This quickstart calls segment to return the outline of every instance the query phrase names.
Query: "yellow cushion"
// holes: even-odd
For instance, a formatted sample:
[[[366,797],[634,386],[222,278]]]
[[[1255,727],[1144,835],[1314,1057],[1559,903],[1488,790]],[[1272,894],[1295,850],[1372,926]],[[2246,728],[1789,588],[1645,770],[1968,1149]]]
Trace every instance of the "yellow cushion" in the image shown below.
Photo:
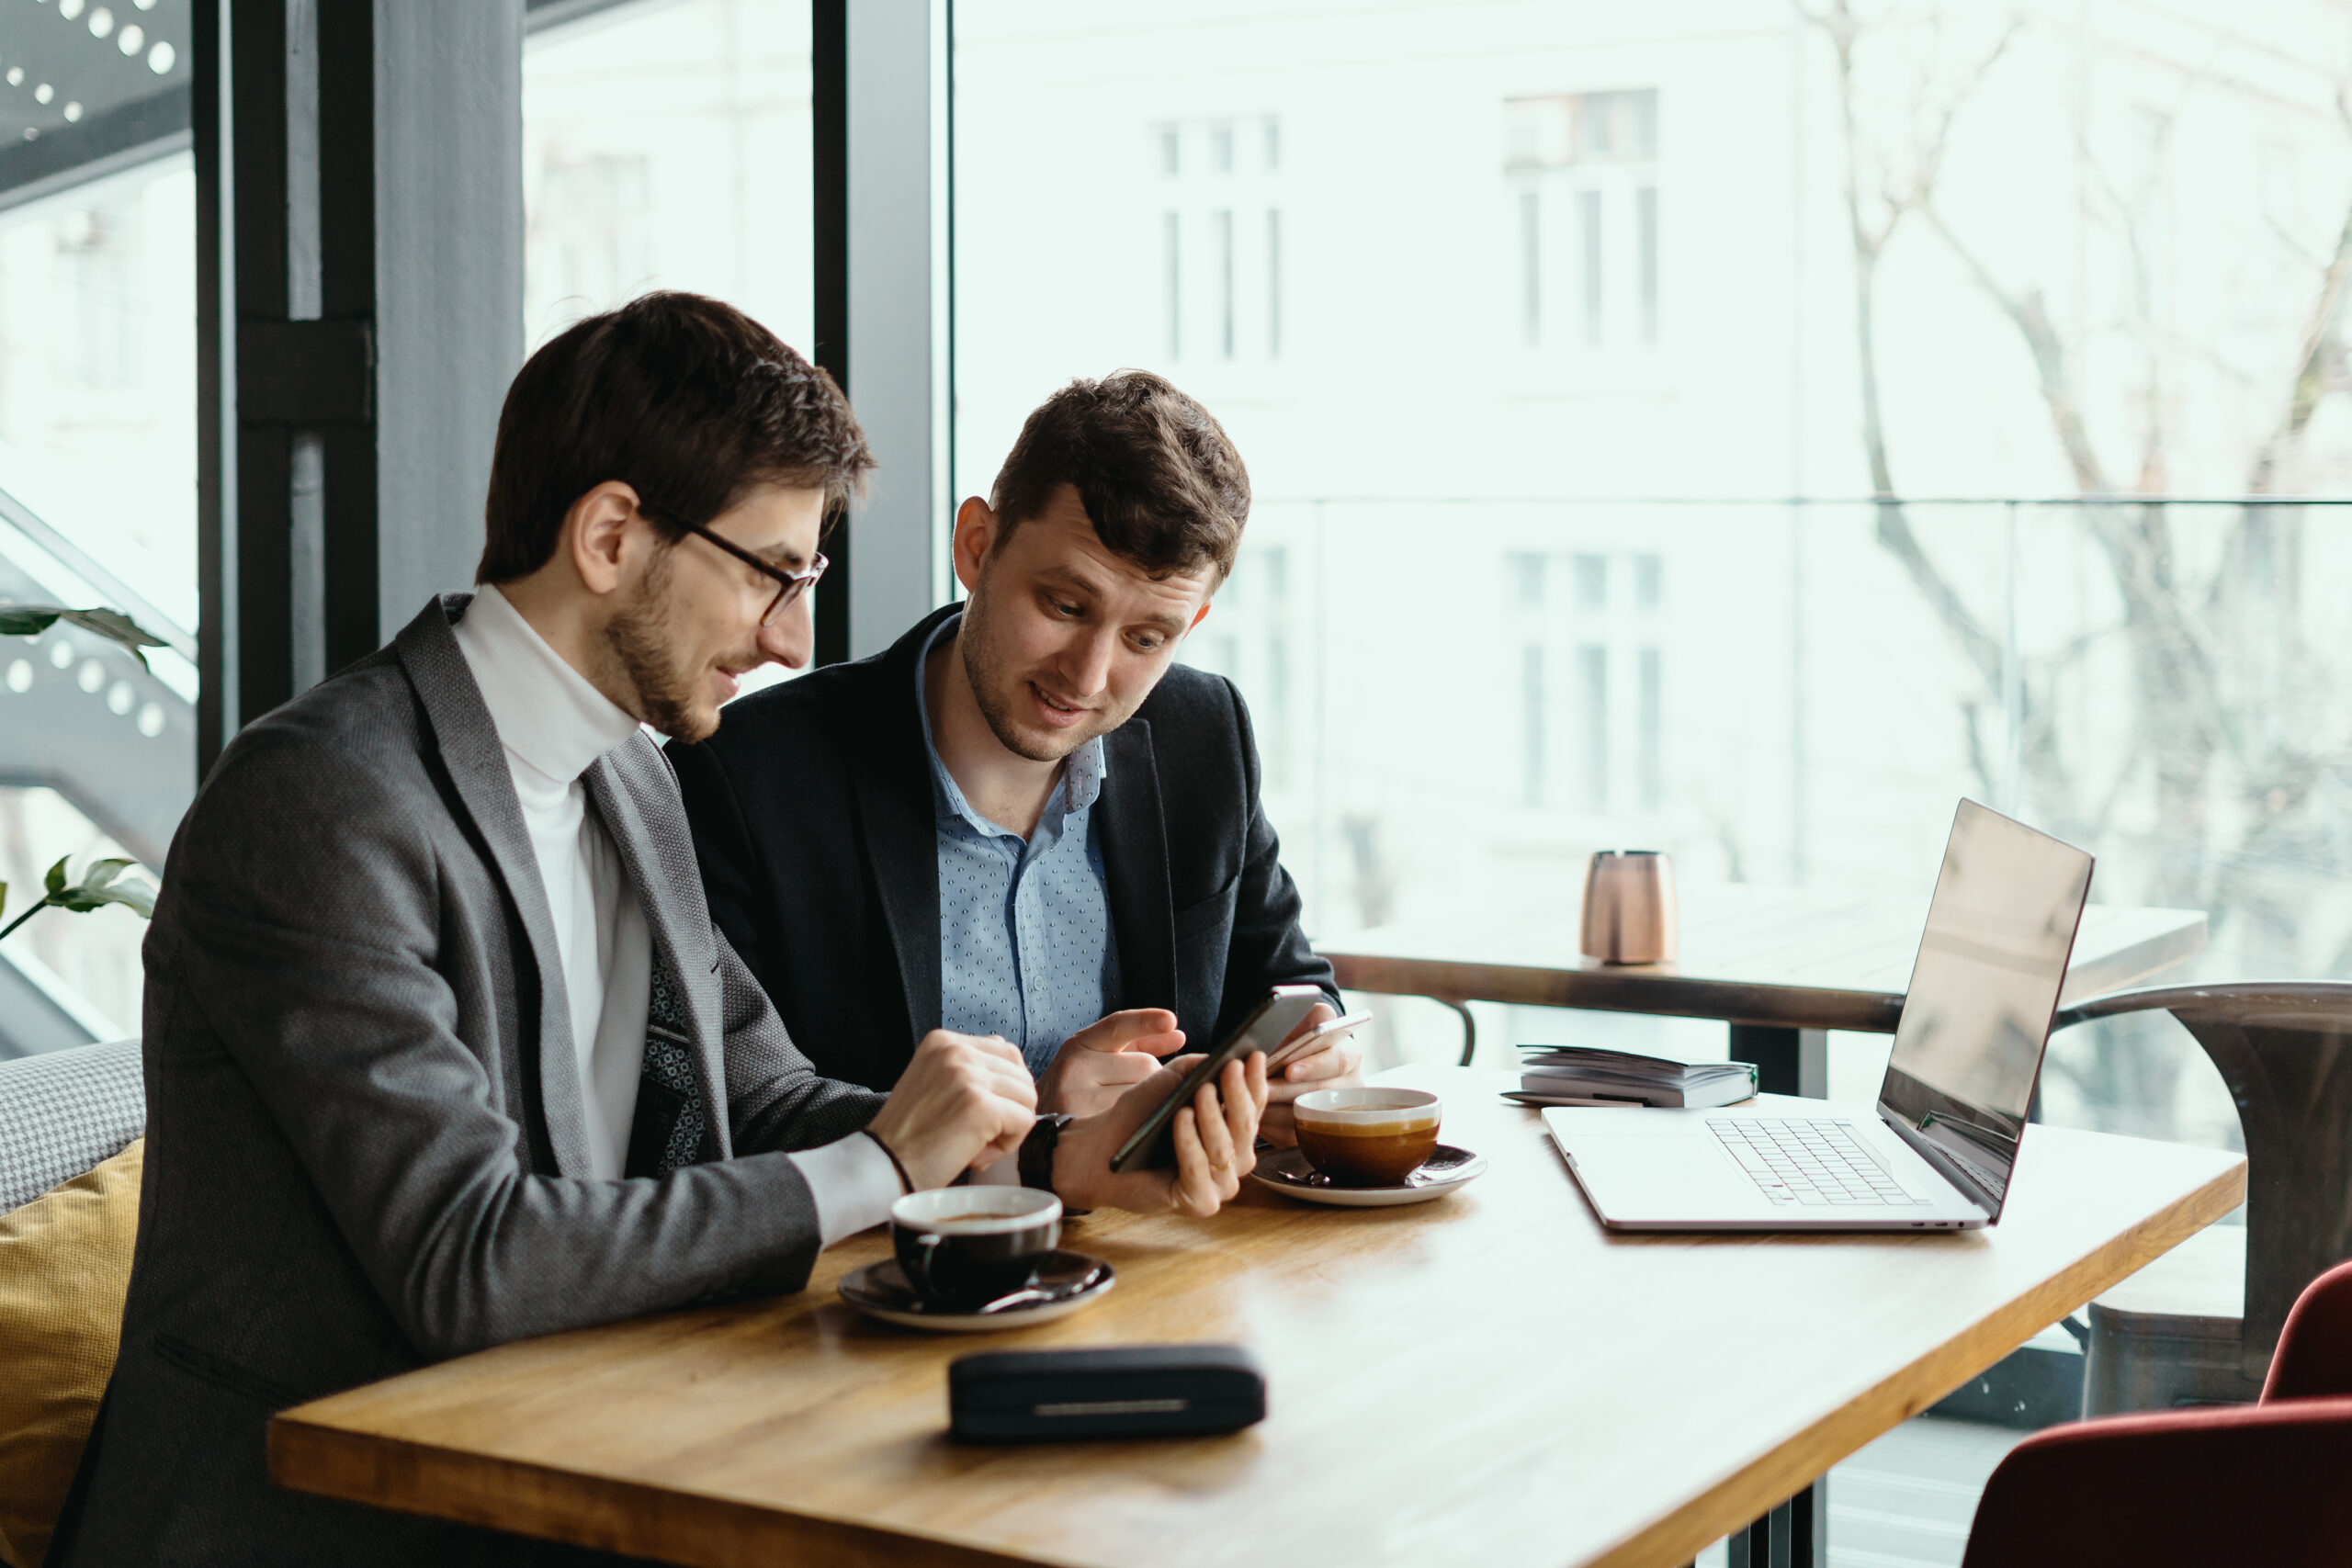
[[[143,1156],[143,1137],[91,1170],[0,1217],[0,1560],[15,1568],[37,1568],[42,1558],[116,1358],[137,1224]]]

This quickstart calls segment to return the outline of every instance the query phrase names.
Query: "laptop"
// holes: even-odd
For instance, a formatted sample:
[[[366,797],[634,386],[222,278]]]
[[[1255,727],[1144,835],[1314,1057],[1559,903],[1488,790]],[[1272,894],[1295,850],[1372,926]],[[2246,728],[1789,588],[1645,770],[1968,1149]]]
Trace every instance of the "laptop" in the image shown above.
[[[1713,1110],[1548,1108],[1545,1126],[1605,1226],[1625,1231],[1971,1229],[1998,1221],[2092,875],[2093,856],[1964,799],[1952,827],[1874,1115],[1830,1103],[1769,1095],[1746,1107]]]

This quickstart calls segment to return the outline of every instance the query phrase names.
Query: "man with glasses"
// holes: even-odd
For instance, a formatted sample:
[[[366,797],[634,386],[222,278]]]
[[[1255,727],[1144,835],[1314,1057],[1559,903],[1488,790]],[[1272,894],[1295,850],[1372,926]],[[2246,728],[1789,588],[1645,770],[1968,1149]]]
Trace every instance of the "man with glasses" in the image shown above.
[[[1031,1077],[1006,1042],[932,1030],[883,1095],[815,1072],[707,911],[671,771],[642,725],[685,741],[710,736],[740,677],[763,662],[805,663],[821,522],[872,467],[863,437],[832,383],[740,311],[691,295],[658,294],[578,324],[533,355],[508,392],[492,463],[480,592],[431,602],[392,643],[247,728],[222,753],[172,846],[148,942],[144,1055],[150,1127],[141,1224],[118,1364],[51,1562],[482,1563],[533,1560],[527,1542],[274,1489],[266,1476],[265,1423],[274,1410],[487,1346],[649,1312],[804,1285],[820,1247],[883,1220],[895,1199],[1019,1152],[1022,1177],[1081,1206],[1215,1211],[1246,1172],[1266,1090],[1261,1056],[1179,1111],[1175,1170],[1113,1175],[1109,1156],[1174,1085],[1173,1072],[1074,1123],[1038,1122]]]
[[[1250,501],[1247,472],[1229,438],[1205,409],[1157,375],[1131,371],[1069,385],[1031,414],[986,500],[966,500],[954,522],[954,566],[969,599],[931,614],[880,656],[823,670],[743,700],[709,741],[672,749],[713,916],[824,1072],[876,1088],[893,1081],[933,1028],[1001,1036],[1019,1046],[1048,1113],[1085,1113],[1109,1103],[1184,1043],[1212,1047],[1278,984],[1334,985],[1299,929],[1300,902],[1260,802],[1260,762],[1248,713],[1231,682],[1174,662],[1235,560]],[[1286,1100],[1353,1072],[1358,1050],[1341,1042],[1283,1068],[1266,1130],[1287,1136]]]

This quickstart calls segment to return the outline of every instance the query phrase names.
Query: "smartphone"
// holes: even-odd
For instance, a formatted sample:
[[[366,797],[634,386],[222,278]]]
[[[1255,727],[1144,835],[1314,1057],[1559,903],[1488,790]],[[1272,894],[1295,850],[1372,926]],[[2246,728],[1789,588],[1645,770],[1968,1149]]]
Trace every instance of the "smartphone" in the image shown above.
[[[1121,1174],[1139,1168],[1163,1168],[1173,1164],[1172,1122],[1175,1112],[1192,1102],[1199,1089],[1216,1078],[1225,1066],[1254,1051],[1271,1052],[1317,1006],[1329,998],[1318,986],[1280,986],[1213,1052],[1193,1066],[1116,1152],[1109,1168]]]
[[[1269,1054],[1267,1066],[1270,1075],[1291,1062],[1322,1048],[1337,1039],[1370,1022],[1374,1015],[1368,1012],[1351,1014],[1328,1021],[1312,1031],[1298,1036]]]

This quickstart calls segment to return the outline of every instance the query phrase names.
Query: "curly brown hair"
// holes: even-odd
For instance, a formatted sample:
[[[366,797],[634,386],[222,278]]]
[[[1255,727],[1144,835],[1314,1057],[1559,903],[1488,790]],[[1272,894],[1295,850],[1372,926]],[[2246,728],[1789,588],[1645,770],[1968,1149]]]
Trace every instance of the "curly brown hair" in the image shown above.
[[[1222,427],[1204,407],[1157,374],[1127,368],[1098,379],[1076,378],[1031,412],[993,484],[989,504],[1004,525],[1000,541],[1020,524],[1039,517],[1062,483],[1073,485],[1102,544],[1158,579],[1214,566],[1219,584],[1233,567],[1251,501],[1247,468]]]
[[[659,291],[578,322],[533,354],[511,385],[501,414],[485,511],[486,542],[477,581],[503,584],[536,571],[553,556],[565,513],[579,497],[603,481],[620,480],[639,491],[654,525],[672,540],[684,536],[673,518],[706,524],[763,483],[821,489],[828,494],[828,528],[852,497],[860,494],[875,461],[847,402],[831,378],[743,312],[717,299],[681,291]]]

